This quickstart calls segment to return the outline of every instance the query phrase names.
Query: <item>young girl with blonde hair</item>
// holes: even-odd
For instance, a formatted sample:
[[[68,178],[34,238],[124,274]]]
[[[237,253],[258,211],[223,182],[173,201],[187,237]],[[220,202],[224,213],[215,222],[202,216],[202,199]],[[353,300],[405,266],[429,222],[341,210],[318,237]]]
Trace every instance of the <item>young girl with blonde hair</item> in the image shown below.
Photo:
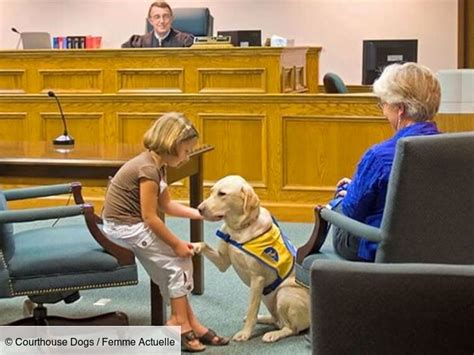
[[[171,307],[171,316],[166,324],[170,326],[181,326],[182,333],[181,340],[182,349],[193,352],[202,351],[206,348],[203,344],[216,345],[228,345],[229,339],[216,335],[213,330],[207,328],[198,321],[193,312],[187,296],[193,290],[193,274],[191,258],[194,254],[191,244],[179,239],[165,224],[158,215],[158,211],[174,216],[195,219],[202,219],[197,209],[185,206],[171,200],[166,181],[166,166],[176,167],[188,160],[190,153],[197,143],[198,133],[194,126],[182,113],[170,112],[160,117],[145,134],[143,142],[146,150],[123,165],[111,181],[106,194],[103,214],[104,222],[104,230],[110,237],[122,240],[132,247],[135,254],[155,284],[158,285],[165,300],[169,300]]]

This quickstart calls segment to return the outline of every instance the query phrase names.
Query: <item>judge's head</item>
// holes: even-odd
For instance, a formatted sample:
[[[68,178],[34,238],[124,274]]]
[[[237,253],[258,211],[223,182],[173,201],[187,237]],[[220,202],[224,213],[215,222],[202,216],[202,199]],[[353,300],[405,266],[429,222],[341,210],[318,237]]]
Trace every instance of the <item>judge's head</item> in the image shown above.
[[[173,13],[172,9],[168,3],[163,1],[157,1],[159,2],[154,2],[150,5],[148,13],[148,20],[153,27],[156,34],[157,34],[161,37],[166,35],[170,30],[173,20]]]

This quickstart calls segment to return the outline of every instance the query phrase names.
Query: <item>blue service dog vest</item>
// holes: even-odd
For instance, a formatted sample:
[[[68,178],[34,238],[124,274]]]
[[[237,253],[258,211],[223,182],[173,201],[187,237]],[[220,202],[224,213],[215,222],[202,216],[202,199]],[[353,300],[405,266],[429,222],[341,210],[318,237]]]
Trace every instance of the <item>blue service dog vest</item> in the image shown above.
[[[270,230],[259,236],[245,243],[239,243],[231,239],[231,236],[219,230],[215,233],[218,237],[256,259],[264,265],[274,271],[276,275],[275,279],[271,284],[264,286],[263,295],[266,295],[272,292],[288,277],[293,269],[295,261],[296,249],[282,232],[275,220]]]

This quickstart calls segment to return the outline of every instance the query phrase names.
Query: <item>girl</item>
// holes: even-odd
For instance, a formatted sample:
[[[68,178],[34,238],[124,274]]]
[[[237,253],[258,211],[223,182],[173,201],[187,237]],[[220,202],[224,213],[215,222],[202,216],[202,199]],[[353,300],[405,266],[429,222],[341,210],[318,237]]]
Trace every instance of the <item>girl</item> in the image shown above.
[[[124,241],[132,247],[137,257],[151,278],[159,287],[165,300],[170,300],[171,308],[171,316],[166,324],[170,326],[181,326],[181,345],[183,350],[194,352],[206,350],[203,344],[216,345],[228,345],[229,339],[216,335],[213,330],[207,328],[198,321],[193,312],[187,296],[193,288],[193,274],[191,258],[194,254],[191,244],[180,239],[169,230],[158,214],[158,209],[170,215],[194,219],[202,219],[197,209],[182,205],[171,200],[166,181],[166,166],[176,167],[186,161],[198,140],[198,132],[189,120],[182,114],[171,112],[160,117],[144,135],[144,145],[146,150],[123,165],[111,181],[106,194],[103,214],[104,220],[104,231],[111,237]]]

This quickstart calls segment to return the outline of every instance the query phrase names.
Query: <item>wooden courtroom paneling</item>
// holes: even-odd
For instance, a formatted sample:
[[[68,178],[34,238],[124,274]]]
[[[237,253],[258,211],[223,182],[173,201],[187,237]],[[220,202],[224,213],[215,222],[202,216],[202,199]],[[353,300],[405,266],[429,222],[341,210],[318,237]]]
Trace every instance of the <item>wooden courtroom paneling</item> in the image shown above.
[[[267,79],[266,70],[262,68],[248,68],[244,69],[238,68],[223,68],[205,69],[202,68],[198,69],[199,81],[199,93],[267,93]]]
[[[393,132],[377,106],[376,98],[370,93],[336,95],[318,94],[318,48],[303,48],[287,49],[275,48],[239,49],[225,50],[184,49],[156,50],[106,50],[22,51],[22,61],[13,61],[14,51],[0,52],[0,133],[0,140],[51,141],[63,132],[62,123],[55,100],[44,94],[48,90],[56,90],[68,122],[69,134],[76,138],[76,146],[86,143],[141,143],[143,135],[153,121],[165,112],[176,111],[185,113],[199,130],[201,143],[211,144],[216,148],[204,156],[205,194],[216,180],[227,174],[240,174],[250,181],[266,207],[282,220],[312,221],[314,204],[327,202],[334,193],[335,184],[341,176],[351,176],[361,155],[368,147],[391,136]],[[474,130],[474,115],[438,115],[440,129],[447,132]],[[86,198],[100,211],[107,179],[83,181]],[[5,178],[0,176],[1,188],[57,182],[53,179]],[[186,200],[188,181],[173,183],[172,194],[174,198]],[[293,93],[300,91],[305,93],[286,95],[285,91]]]
[[[80,93],[99,93],[103,91],[103,85],[102,70],[72,69],[38,69],[39,78],[38,87],[39,87],[38,91],[47,93],[52,88],[61,92]],[[34,82],[29,84],[34,86]]]
[[[386,119],[382,117],[342,116],[309,116],[293,117],[282,117],[283,131],[283,156],[282,163],[283,189],[287,191],[327,191],[328,187],[332,192],[336,182],[347,173],[346,166],[355,166],[367,147],[373,142],[381,141],[386,137],[390,135],[391,131]],[[344,142],[351,142],[347,150]]]
[[[443,132],[469,131],[474,131],[474,113],[470,114],[439,114],[436,120],[439,129]]]
[[[184,69],[166,69],[160,68],[158,69],[121,69],[117,70],[117,79],[118,85],[117,92],[122,93],[138,93],[143,92],[166,93],[177,93],[184,92]]]
[[[324,203],[333,193],[336,175],[350,175],[354,168],[354,161],[363,149],[383,138],[379,126],[384,125],[374,97],[346,96],[342,99],[336,95],[196,95],[61,95],[63,111],[68,119],[69,133],[76,138],[76,144],[100,142],[140,143],[144,132],[149,128],[151,122],[162,113],[170,111],[184,112],[197,126],[201,134],[201,142],[214,145],[216,149],[205,156],[205,183],[206,189],[222,176],[229,174],[239,174],[252,182],[264,205],[268,206],[280,219],[311,220],[314,203]],[[0,100],[0,112],[25,112],[22,135],[29,141],[51,140],[63,131],[55,101],[43,95],[1,95]],[[106,182],[83,181],[87,198],[100,208]],[[345,160],[327,166],[336,168],[336,172],[325,171],[322,175],[318,159],[325,156],[325,163],[342,156]],[[173,185],[173,196],[184,200],[187,195],[187,181]],[[19,181],[0,179],[4,187],[21,184],[30,184],[33,180],[23,179]],[[4,131],[10,123],[2,124],[0,119],[0,130]],[[36,183],[46,183],[52,181],[36,181]],[[349,134],[354,129],[358,134]],[[340,153],[344,149],[351,153]]]
[[[254,186],[264,187],[266,183],[267,158],[266,121],[264,115],[254,115],[248,114],[198,114],[200,129],[203,142],[214,146],[214,151],[209,153],[206,158],[209,163],[204,166],[204,175],[207,180],[214,181],[225,175],[234,174],[239,174],[246,177]],[[217,155],[213,153],[217,151]]]
[[[27,112],[0,112],[0,140],[14,141],[23,140],[27,126],[26,121]]]
[[[74,137],[76,141],[87,143],[92,145],[98,142],[104,141],[105,130],[104,129],[105,120],[103,112],[68,112],[64,114],[67,116],[67,121],[68,133]],[[40,123],[41,127],[39,131],[40,135],[39,140],[51,141],[63,132],[63,124],[60,114],[56,113],[57,112],[51,113],[40,112]]]
[[[184,112],[196,125],[201,135],[201,142],[214,145],[215,149],[204,157],[206,191],[219,178],[228,174],[239,174],[251,181],[263,203],[282,220],[311,221],[312,209],[316,203],[325,203],[334,194],[334,185],[341,176],[351,176],[362,153],[370,146],[391,136],[393,132],[377,107],[375,98],[371,95],[215,95],[61,95],[62,105],[69,124],[69,133],[76,138],[76,144],[100,142],[141,143],[143,135],[155,118],[165,112],[174,111]],[[1,138],[6,139],[4,132],[11,131],[16,139],[24,138],[31,141],[52,140],[63,131],[55,101],[43,95],[0,95],[0,126]],[[440,115],[438,119],[441,130],[448,132],[474,130],[474,115]],[[84,181],[86,197],[100,209],[106,184],[105,181]],[[3,187],[53,182],[24,178],[19,180],[0,178]],[[186,181],[173,185],[172,197],[185,200],[187,196]]]
[[[174,48],[103,50],[40,50],[0,51],[0,93],[15,93],[24,92],[28,94],[44,93],[52,89],[58,93],[178,93],[248,93],[317,92],[319,86],[312,84],[307,87],[309,80],[306,76],[317,74],[319,48],[293,47],[285,48],[257,47],[239,48],[214,48],[210,49],[196,48]],[[282,73],[287,71],[294,72],[291,90],[287,90],[286,77],[282,77]],[[307,59],[312,68],[306,72]],[[21,60],[17,59],[21,52]]]
[[[25,93],[25,70],[8,70],[0,69],[0,93]]]

